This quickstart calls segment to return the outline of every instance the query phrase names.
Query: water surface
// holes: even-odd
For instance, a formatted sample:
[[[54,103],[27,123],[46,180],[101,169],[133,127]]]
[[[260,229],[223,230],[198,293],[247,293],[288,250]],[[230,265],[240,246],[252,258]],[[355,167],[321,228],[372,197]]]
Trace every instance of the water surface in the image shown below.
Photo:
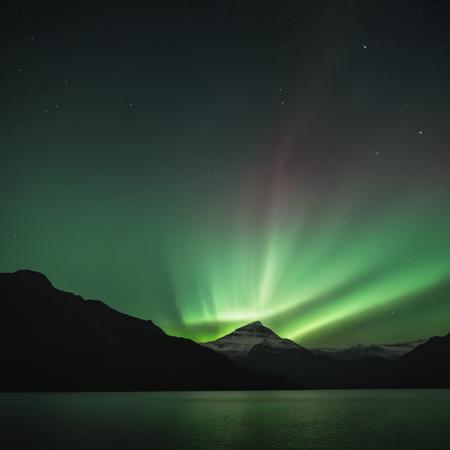
[[[408,450],[446,450],[450,442],[450,390],[314,390],[310,391],[231,392],[75,393],[0,394],[0,448],[7,450],[43,449],[48,450],[137,449],[158,450],[173,449],[190,450],[239,449],[258,450],[284,449],[383,450],[395,449]]]

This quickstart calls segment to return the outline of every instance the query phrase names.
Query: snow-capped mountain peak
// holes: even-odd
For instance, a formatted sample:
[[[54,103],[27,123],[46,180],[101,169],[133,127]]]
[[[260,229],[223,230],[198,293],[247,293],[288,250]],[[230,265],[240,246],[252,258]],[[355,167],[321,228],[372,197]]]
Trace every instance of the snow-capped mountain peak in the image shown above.
[[[265,347],[275,351],[295,349],[300,350],[305,350],[301,346],[291,340],[282,338],[269,328],[265,326],[259,321],[255,321],[236,329],[231,333],[216,340],[205,343],[203,345],[220,353],[224,354],[232,359],[240,359],[245,358],[254,347],[261,344]]]

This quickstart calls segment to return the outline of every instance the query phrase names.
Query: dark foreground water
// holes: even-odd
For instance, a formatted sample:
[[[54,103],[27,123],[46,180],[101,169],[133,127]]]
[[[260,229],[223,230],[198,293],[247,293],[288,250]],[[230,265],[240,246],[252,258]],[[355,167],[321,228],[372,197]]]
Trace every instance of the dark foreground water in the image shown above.
[[[44,449],[48,450],[135,449],[157,450],[174,449],[210,450],[219,449],[237,450],[241,449],[258,450],[285,449],[382,450],[396,449],[413,450],[445,450],[450,448],[450,390],[346,390],[334,391],[315,391],[267,392],[204,392],[138,393],[0,394],[0,448],[6,450]]]

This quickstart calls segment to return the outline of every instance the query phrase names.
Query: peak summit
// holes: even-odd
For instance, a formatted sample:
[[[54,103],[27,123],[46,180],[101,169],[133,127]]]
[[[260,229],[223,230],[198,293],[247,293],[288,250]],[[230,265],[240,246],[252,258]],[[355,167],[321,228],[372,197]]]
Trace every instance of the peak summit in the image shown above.
[[[278,351],[294,349],[298,350],[303,348],[291,340],[282,338],[269,328],[263,325],[261,321],[254,321],[235,330],[229,334],[214,341],[208,342],[203,345],[226,355],[232,359],[241,359],[246,357],[253,348],[262,345],[273,350]]]
[[[9,283],[18,284],[24,289],[28,289],[45,288],[53,287],[51,283],[46,276],[39,272],[34,271],[26,269],[22,269],[12,273],[5,273],[1,274],[1,278]]]
[[[264,326],[261,321],[255,321],[253,322],[252,322],[246,325],[249,326]]]
[[[245,330],[250,332],[267,331],[275,335],[275,334],[271,329],[267,327],[260,321],[254,321],[236,329],[235,332],[242,330],[242,331]]]

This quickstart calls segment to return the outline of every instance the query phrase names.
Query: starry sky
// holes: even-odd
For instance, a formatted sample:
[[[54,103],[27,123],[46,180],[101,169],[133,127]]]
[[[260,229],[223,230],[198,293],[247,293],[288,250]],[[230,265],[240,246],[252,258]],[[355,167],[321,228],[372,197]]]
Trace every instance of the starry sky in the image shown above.
[[[204,342],[253,320],[260,320],[280,334],[308,346],[341,346],[351,344],[411,340],[450,332],[450,4],[440,1],[197,1],[187,2],[143,2],[139,5],[106,6],[71,4],[20,6],[20,2],[4,8],[0,22],[2,65],[0,76],[0,272],[28,268],[45,273],[57,288],[103,300],[120,311],[156,322],[170,333]]]

